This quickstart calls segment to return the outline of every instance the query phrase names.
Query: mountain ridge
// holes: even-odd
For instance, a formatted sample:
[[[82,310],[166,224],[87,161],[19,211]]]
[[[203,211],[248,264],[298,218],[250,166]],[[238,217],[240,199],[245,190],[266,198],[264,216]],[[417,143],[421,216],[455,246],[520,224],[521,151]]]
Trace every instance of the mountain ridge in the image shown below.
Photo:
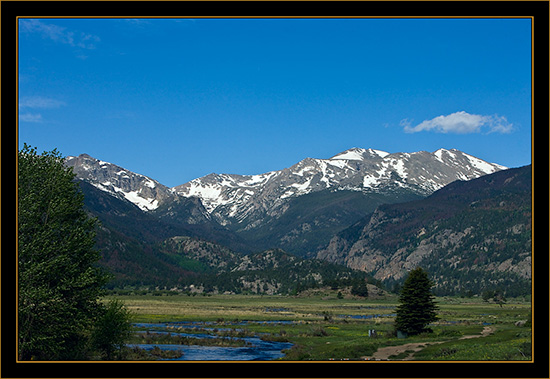
[[[381,205],[371,214],[334,236],[326,247],[318,252],[316,257],[370,273],[377,279],[391,285],[402,280],[407,271],[419,265],[425,267],[435,275],[436,290],[441,294],[456,293],[462,285],[479,292],[484,288],[503,288],[510,294],[523,295],[530,291],[531,273],[531,165],[498,172],[468,181],[455,181],[423,199],[405,203]]]
[[[361,191],[367,193],[390,193],[399,190],[407,190],[425,196],[455,180],[467,180],[507,168],[500,165],[487,162],[455,149],[440,149],[432,153],[421,151],[413,153],[388,153],[380,150],[356,148],[351,148],[328,159],[306,158],[288,168],[257,175],[211,174],[172,188],[174,192],[185,197],[199,197],[209,212],[222,224],[250,223],[264,216],[279,212],[286,199],[292,198],[323,190],[344,190]]]
[[[170,188],[147,176],[132,172],[117,165],[94,158],[86,154],[66,157],[66,164],[72,167],[78,178],[89,182],[100,189],[131,202],[144,211],[156,210],[161,203],[174,200],[179,195],[186,197],[199,197],[209,214],[213,214],[218,207],[223,208],[230,204],[221,219],[235,218],[240,223],[252,210],[247,207],[244,211],[239,209],[246,202],[252,201],[256,208],[267,208],[262,199],[269,198],[272,206],[277,206],[277,201],[326,189],[366,191],[379,191],[392,185],[405,188],[409,187],[415,191],[426,195],[455,180],[466,180],[507,168],[503,166],[487,162],[455,149],[439,149],[432,153],[422,151],[411,153],[389,153],[379,150],[354,147],[337,154],[328,159],[306,158],[290,167],[257,175],[222,174],[212,173],[177,186]],[[431,164],[431,173],[424,167]]]
[[[306,158],[287,168],[256,175],[220,174],[212,173],[175,187],[169,188],[148,177],[83,154],[77,157],[67,157],[66,164],[72,167],[78,178],[115,197],[127,202],[172,224],[189,224],[207,226],[218,235],[225,234],[217,243],[234,242],[239,234],[251,244],[248,248],[241,244],[246,251],[274,248],[282,248],[301,256],[311,256],[336,233],[358,220],[381,204],[412,200],[425,196],[455,180],[466,180],[504,169],[501,165],[490,163],[454,149],[439,149],[431,153],[424,151],[412,153],[390,153],[380,150],[354,147],[339,153],[328,159]]]

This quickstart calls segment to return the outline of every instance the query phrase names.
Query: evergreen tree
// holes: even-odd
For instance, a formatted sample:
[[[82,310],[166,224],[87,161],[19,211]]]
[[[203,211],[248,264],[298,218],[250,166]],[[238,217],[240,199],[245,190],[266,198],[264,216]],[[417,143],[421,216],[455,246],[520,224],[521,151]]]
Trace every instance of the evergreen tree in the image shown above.
[[[25,144],[18,157],[18,289],[19,293],[18,316],[19,356],[21,360],[67,360],[84,359],[89,356],[91,336],[94,325],[107,311],[98,300],[108,276],[96,266],[101,254],[94,249],[96,219],[90,218],[83,208],[83,198],[71,169],[64,166],[63,159],[56,150],[38,155],[35,150]]]
[[[401,304],[397,308],[397,313],[395,321],[395,326],[396,330],[412,335],[424,332],[431,331],[426,325],[437,320],[437,314],[436,316],[437,307],[434,301],[434,297],[431,292],[432,282],[428,277],[428,273],[421,268],[417,268],[410,272],[402,287],[399,300]]]
[[[367,286],[365,280],[358,279],[360,280],[355,281],[351,289],[351,294],[356,296],[367,297],[368,295],[368,291]]]

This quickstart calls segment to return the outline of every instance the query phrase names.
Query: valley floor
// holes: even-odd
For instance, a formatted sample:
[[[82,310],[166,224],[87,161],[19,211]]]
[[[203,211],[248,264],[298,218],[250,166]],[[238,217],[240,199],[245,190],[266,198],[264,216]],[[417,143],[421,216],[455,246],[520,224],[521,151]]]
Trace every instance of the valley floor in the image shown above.
[[[134,322],[162,325],[172,323],[169,330],[176,331],[178,324],[181,332],[194,333],[188,329],[182,330],[182,325],[195,322],[203,325],[200,332],[209,334],[208,338],[222,339],[237,335],[285,344],[285,348],[277,359],[292,361],[372,360],[469,361],[530,361],[532,356],[531,303],[522,299],[513,299],[502,305],[485,302],[478,298],[437,298],[439,320],[431,326],[433,333],[399,339],[395,334],[393,324],[398,298],[391,295],[377,299],[366,299],[357,297],[339,298],[332,290],[312,292],[306,296],[270,296],[236,295],[189,296],[182,294],[170,296],[137,295],[117,296],[132,313]]]

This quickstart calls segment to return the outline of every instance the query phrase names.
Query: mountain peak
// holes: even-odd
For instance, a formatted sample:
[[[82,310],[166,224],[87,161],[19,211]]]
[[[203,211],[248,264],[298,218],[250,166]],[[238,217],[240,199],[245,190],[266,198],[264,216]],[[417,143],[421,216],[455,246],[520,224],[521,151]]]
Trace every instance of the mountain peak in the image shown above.
[[[354,147],[354,148],[349,149],[338,154],[328,159],[331,160],[356,160],[360,161],[366,159],[374,157],[378,157],[383,158],[390,154],[384,151],[372,149],[373,148],[366,149]]]
[[[432,153],[432,154],[440,159],[441,159],[445,156],[453,158],[455,157],[455,153],[462,153],[458,150],[453,148],[451,149],[450,149],[441,148]]]
[[[144,211],[148,211],[156,209],[165,199],[173,197],[169,189],[158,182],[146,176],[132,172],[116,165],[98,159],[86,154],[82,154],[77,157],[71,156],[66,157],[65,164],[70,167],[73,167],[73,171],[79,179],[85,180],[97,188],[109,193],[115,197],[129,201]]]

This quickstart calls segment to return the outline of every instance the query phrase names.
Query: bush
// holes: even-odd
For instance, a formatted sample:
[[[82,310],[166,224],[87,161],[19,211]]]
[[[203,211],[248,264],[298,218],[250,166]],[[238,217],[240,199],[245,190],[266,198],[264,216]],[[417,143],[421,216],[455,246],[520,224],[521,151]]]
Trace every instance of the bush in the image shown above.
[[[329,334],[323,327],[319,326],[313,326],[310,331],[310,335],[320,337],[328,336]]]
[[[121,352],[126,340],[129,338],[131,330],[130,313],[119,300],[111,300],[103,309],[102,315],[96,323],[92,336],[92,344],[94,348],[98,350],[104,359],[111,360],[114,358],[116,352]]]

